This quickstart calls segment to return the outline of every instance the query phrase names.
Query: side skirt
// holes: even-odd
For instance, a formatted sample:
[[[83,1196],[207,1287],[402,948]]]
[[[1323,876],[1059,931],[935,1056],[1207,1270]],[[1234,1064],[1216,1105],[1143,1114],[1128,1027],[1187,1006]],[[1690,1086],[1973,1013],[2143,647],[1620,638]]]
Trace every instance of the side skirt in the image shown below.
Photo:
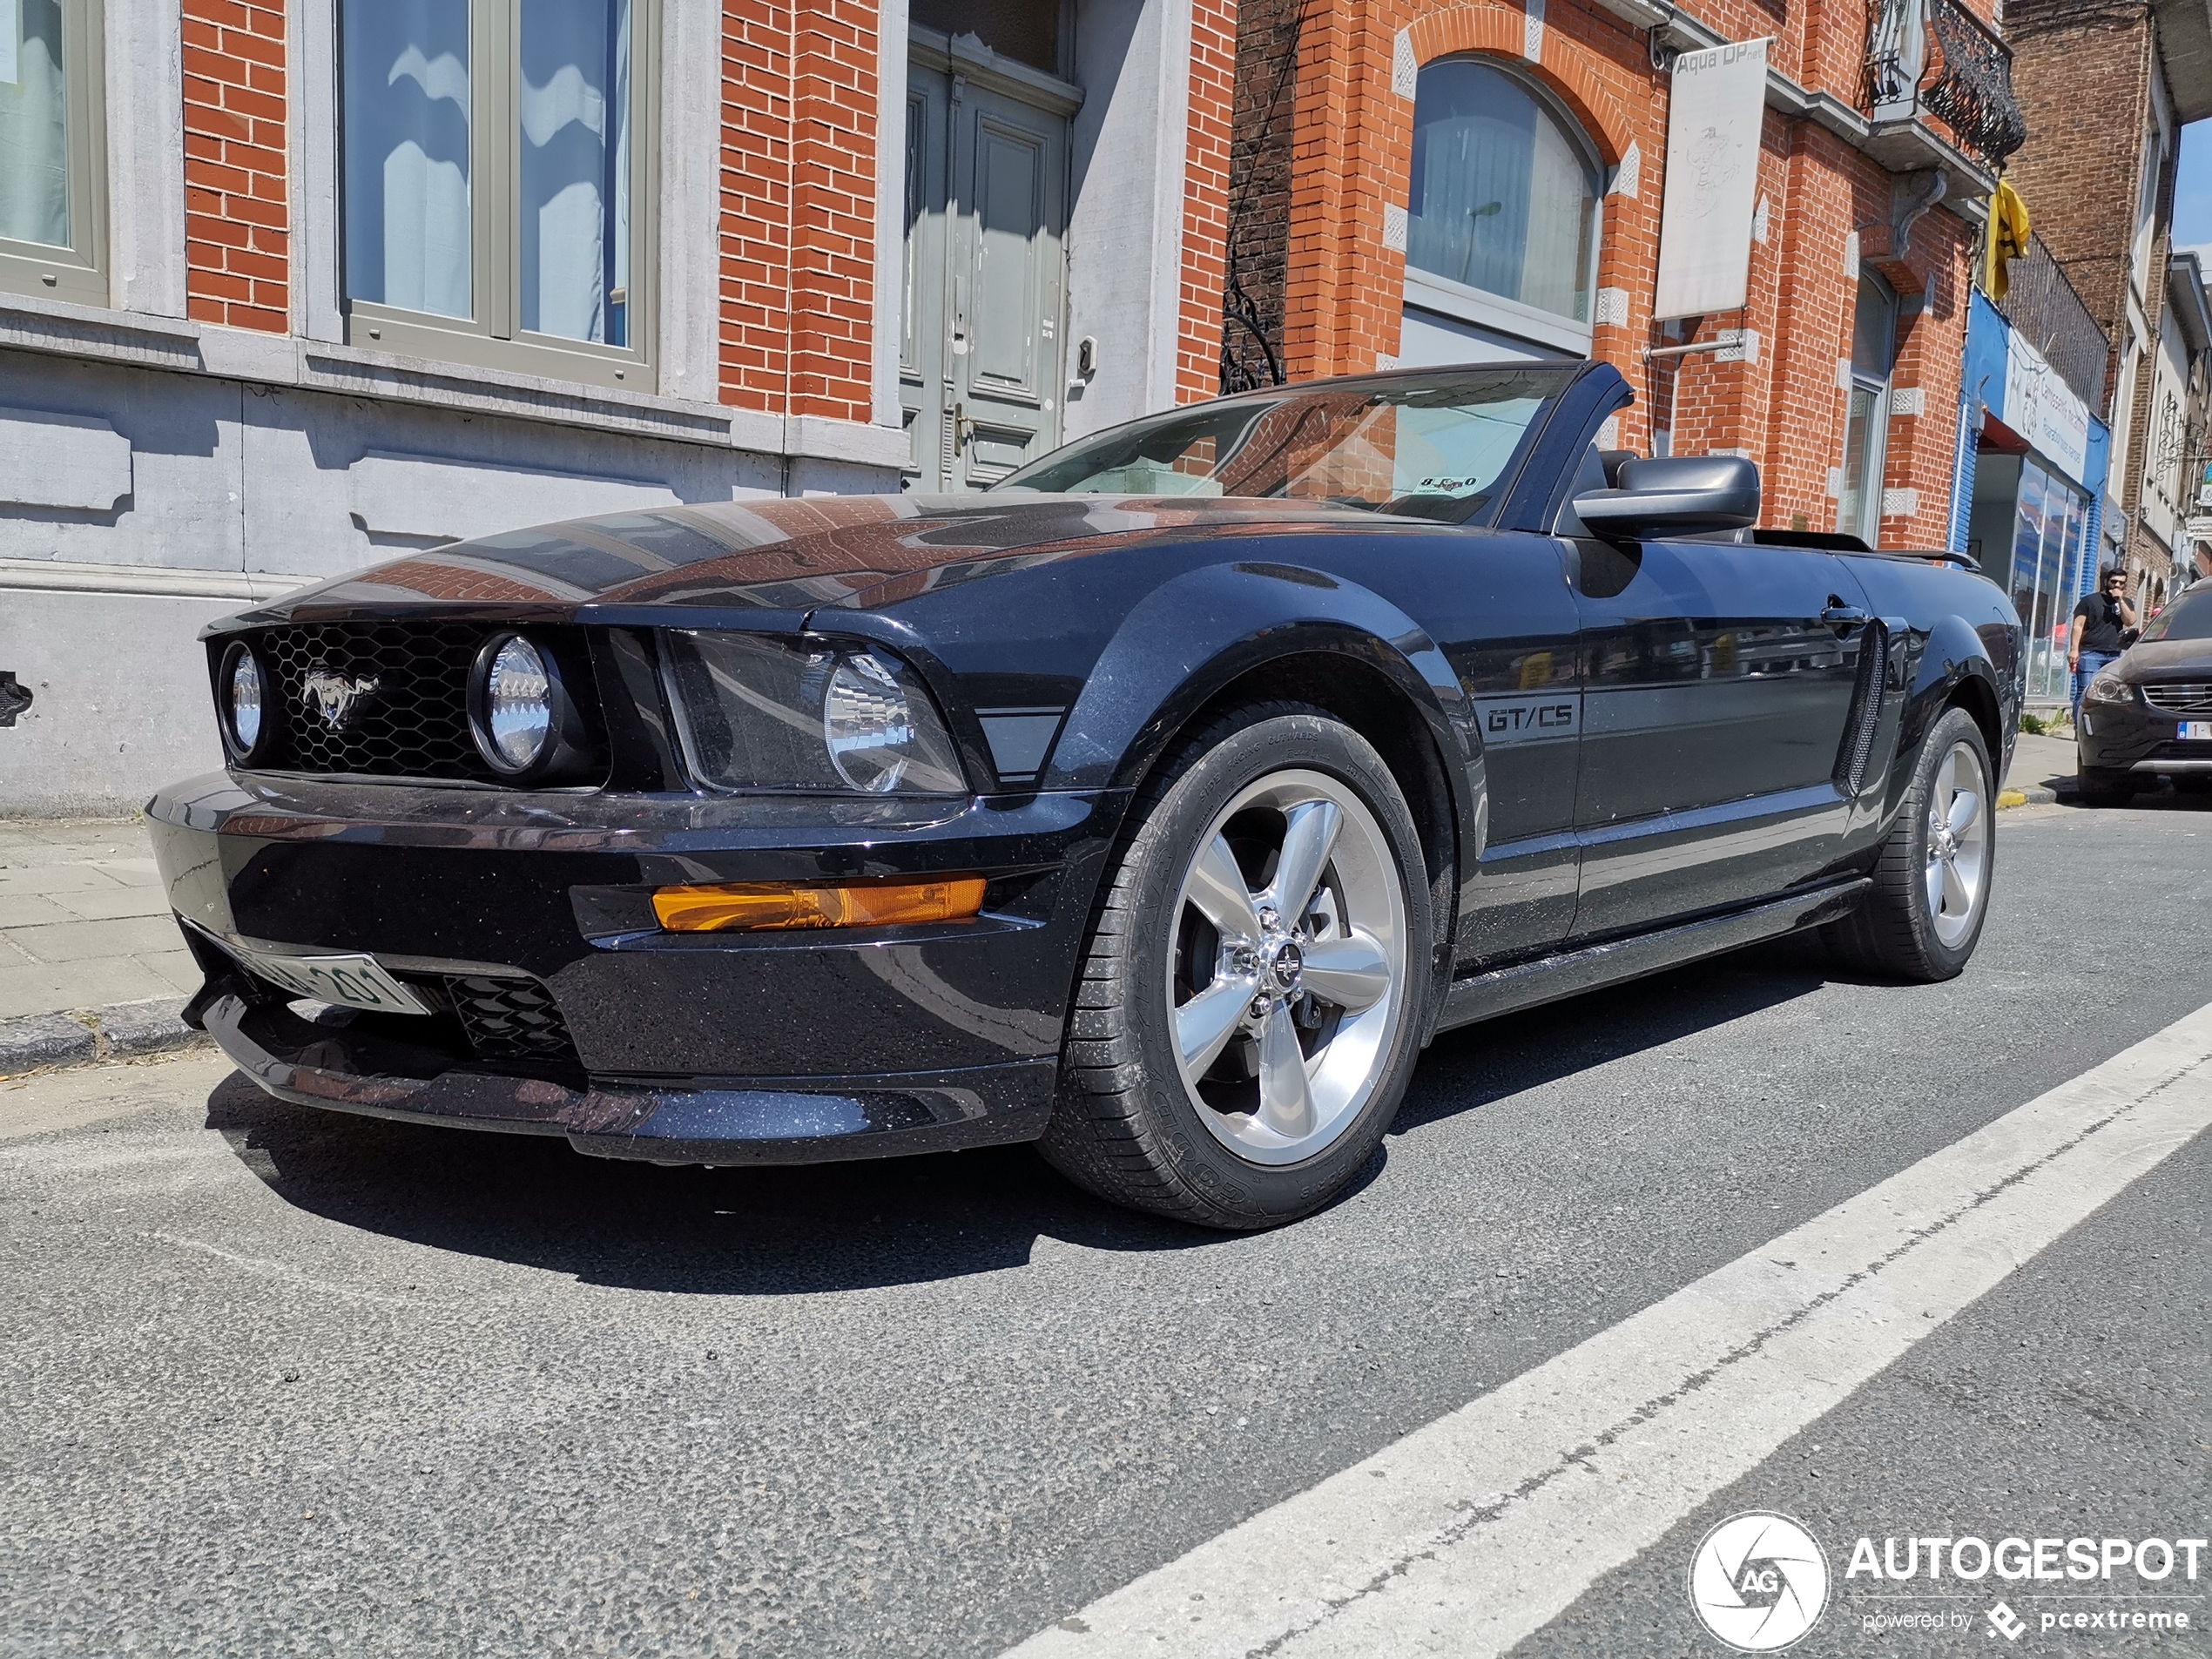
[[[1598,987],[1659,972],[1689,961],[1843,918],[1871,887],[1871,878],[1858,877],[1797,892],[1758,906],[1456,980],[1448,990],[1434,1028],[1440,1032],[1523,1008],[1572,996]]]

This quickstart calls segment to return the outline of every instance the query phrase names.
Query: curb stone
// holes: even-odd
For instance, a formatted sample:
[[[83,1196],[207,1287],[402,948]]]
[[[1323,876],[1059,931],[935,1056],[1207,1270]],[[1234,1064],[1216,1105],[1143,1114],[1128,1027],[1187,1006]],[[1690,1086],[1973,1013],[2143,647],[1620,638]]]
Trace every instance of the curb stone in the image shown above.
[[[2005,788],[1998,796],[1997,806],[2000,810],[2027,805],[2054,804],[2060,798],[2053,789],[2040,785]]]
[[[172,998],[117,1004],[65,1014],[44,1014],[0,1020],[0,1079],[37,1070],[94,1063],[102,1061],[206,1046],[211,1041],[179,1018],[186,999]]]

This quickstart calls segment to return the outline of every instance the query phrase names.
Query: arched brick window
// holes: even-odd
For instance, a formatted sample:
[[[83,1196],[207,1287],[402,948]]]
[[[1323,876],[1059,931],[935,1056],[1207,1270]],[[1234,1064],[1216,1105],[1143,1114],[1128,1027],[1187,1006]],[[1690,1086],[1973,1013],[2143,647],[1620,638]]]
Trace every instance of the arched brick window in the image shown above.
[[[1541,88],[1494,58],[1463,55],[1433,61],[1420,72],[1414,116],[1407,232],[1406,361],[1459,361],[1587,354],[1589,346],[1604,169],[1589,138]]]

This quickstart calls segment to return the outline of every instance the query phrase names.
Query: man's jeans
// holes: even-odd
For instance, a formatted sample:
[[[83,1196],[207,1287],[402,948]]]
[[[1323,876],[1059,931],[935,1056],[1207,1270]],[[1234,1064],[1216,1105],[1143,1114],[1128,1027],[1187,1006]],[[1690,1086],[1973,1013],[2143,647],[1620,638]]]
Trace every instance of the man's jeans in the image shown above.
[[[2078,665],[2072,677],[2071,698],[2073,716],[2076,732],[2080,732],[2080,707],[2085,691],[2091,679],[2106,666],[2117,660],[2117,653],[2082,651],[2078,655]]]

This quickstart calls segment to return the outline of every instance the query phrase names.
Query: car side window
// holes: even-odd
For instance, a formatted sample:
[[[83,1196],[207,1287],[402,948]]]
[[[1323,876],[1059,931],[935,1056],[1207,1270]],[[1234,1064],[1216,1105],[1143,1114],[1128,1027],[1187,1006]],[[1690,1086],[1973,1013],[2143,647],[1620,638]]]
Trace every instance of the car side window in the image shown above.
[[[1587,538],[1590,534],[1574,508],[1575,498],[1590,491],[1608,488],[1608,475],[1596,443],[1593,442],[1586,446],[1566,497],[1561,504],[1554,526],[1554,533],[1562,536]]]

